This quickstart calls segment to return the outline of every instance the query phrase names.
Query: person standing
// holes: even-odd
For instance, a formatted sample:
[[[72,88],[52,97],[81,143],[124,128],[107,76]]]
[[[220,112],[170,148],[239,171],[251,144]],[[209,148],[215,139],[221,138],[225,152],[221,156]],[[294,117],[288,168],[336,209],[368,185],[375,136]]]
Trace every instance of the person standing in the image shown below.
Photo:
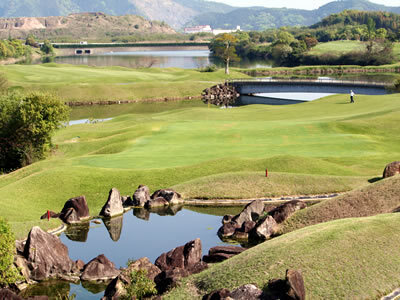
[[[354,98],[355,94],[351,89],[350,94],[350,103],[354,103]]]

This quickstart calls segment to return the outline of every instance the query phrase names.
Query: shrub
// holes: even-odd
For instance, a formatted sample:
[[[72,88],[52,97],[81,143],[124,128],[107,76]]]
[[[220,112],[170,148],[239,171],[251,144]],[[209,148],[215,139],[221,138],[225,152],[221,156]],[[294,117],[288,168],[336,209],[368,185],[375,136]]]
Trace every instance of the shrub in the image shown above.
[[[209,65],[205,67],[199,68],[199,71],[202,72],[214,72],[218,70],[218,67],[214,64],[210,64],[212,65]]]
[[[25,95],[19,93],[5,94],[0,96],[0,170],[7,171],[22,167],[44,157],[46,153],[51,147],[51,137],[55,130],[61,126],[68,118],[69,108],[65,105],[56,97],[50,94],[35,92]]]
[[[144,297],[148,297],[157,294],[157,291],[155,287],[155,283],[147,277],[147,271],[143,270],[135,271],[135,270],[130,273],[130,278],[131,284],[126,287],[127,296],[123,298],[130,299],[143,299]]]
[[[0,287],[5,287],[21,279],[22,279],[17,270],[13,265],[15,249],[15,242],[13,234],[9,226],[6,221],[2,218],[0,218]]]

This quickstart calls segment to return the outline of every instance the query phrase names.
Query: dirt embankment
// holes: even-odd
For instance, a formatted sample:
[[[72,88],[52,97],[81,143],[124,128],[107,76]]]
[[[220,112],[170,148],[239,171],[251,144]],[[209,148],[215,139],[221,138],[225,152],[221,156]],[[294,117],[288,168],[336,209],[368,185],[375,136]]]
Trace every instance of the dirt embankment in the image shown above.
[[[176,33],[173,29],[164,23],[156,22],[147,20],[139,16],[132,15],[120,16],[110,16],[103,13],[82,13],[78,14],[72,14],[68,16],[44,17],[0,18],[0,38],[25,38],[31,33],[39,39],[49,39],[55,37],[67,37],[77,39],[90,39],[103,38],[109,35],[117,35],[121,36],[135,34],[158,33],[172,34]]]

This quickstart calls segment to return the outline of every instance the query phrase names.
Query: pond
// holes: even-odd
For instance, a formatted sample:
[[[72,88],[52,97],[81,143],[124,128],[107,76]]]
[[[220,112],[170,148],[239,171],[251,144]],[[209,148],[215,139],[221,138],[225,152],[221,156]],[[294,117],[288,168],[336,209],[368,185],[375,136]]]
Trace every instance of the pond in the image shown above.
[[[219,239],[217,232],[221,224],[222,216],[226,214],[238,214],[243,207],[207,207],[209,208],[173,206],[166,209],[148,211],[144,209],[136,209],[130,210],[121,216],[110,219],[98,219],[96,223],[92,220],[83,224],[71,226],[59,236],[61,240],[68,248],[70,257],[74,260],[81,259],[86,263],[100,254],[104,255],[115,264],[117,268],[126,266],[129,259],[138,259],[142,257],[148,257],[153,263],[161,254],[186,243],[193,239],[200,238],[202,242],[203,256],[212,247],[226,244]],[[57,297],[57,293],[63,295],[69,295],[76,294],[77,299],[99,299],[103,296],[105,285],[76,284],[57,281],[53,281],[31,287],[25,292],[23,296],[43,295],[43,293]]]
[[[63,64],[98,66],[104,67],[109,66],[118,66],[130,68],[144,68],[148,67],[157,68],[172,68],[195,69],[205,67],[213,63],[222,68],[224,65],[223,61],[211,56],[210,50],[175,50],[171,51],[163,50],[155,51],[143,51],[121,52],[110,52],[99,55],[85,55],[61,56],[45,60],[46,61],[39,60],[32,62],[35,64],[46,62],[53,62]],[[266,68],[271,67],[271,62],[259,59],[253,60],[244,59],[239,62],[231,64],[234,66],[244,68]]]

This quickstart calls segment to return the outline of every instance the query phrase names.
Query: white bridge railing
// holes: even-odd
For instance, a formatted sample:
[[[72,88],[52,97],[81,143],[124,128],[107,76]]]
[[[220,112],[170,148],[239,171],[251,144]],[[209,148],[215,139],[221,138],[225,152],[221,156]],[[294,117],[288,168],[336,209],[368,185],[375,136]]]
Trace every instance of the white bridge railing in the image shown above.
[[[229,84],[240,83],[250,83],[248,84],[255,83],[288,83],[293,84],[302,83],[331,84],[356,85],[359,85],[381,87],[389,87],[393,85],[392,83],[384,82],[367,81],[351,80],[344,80],[328,78],[306,79],[276,79],[269,77],[262,78],[254,78],[234,79],[230,79],[225,82]]]

